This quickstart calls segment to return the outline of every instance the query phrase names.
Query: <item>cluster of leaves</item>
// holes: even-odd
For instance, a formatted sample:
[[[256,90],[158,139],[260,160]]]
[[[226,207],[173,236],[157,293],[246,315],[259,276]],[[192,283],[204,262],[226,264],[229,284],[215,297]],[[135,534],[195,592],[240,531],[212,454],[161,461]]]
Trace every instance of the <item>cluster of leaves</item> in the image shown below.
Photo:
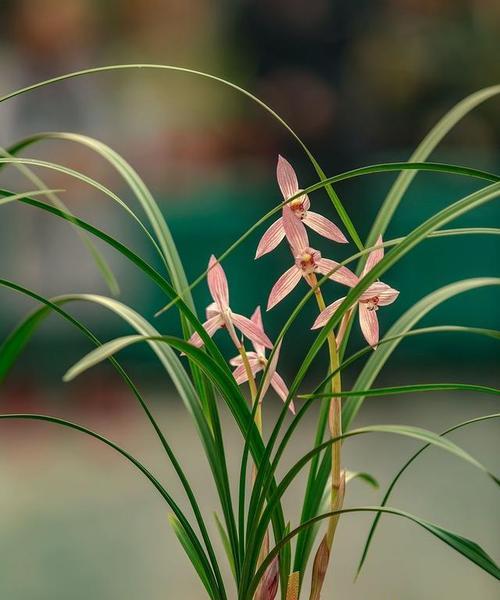
[[[163,310],[178,310],[184,337],[163,335],[151,322],[115,298],[88,294],[70,294],[49,299],[12,281],[0,279],[1,286],[31,298],[40,305],[18,325],[0,347],[0,382],[4,379],[37,328],[52,313],[59,314],[97,347],[68,372],[67,380],[108,358],[141,406],[182,484],[193,517],[189,519],[180,504],[139,460],[112,441],[78,424],[40,414],[1,414],[0,419],[26,419],[47,421],[92,436],[121,454],[146,476],[169,506],[173,528],[211,599],[225,599],[230,595],[202,511],[186,475],[140,391],[117,360],[114,354],[132,344],[147,343],[156,355],[193,420],[204,449],[220,503],[221,517],[217,519],[239,600],[252,600],[264,573],[278,556],[281,597],[286,598],[290,574],[299,573],[302,581],[322,521],[340,513],[374,512],[374,518],[359,567],[363,564],[377,524],[384,513],[410,519],[499,580],[500,569],[481,547],[468,539],[386,504],[400,476],[427,447],[434,446],[449,452],[484,471],[495,483],[499,482],[480,462],[445,437],[452,431],[488,419],[497,419],[500,414],[490,414],[454,426],[440,434],[410,426],[375,425],[356,429],[350,428],[366,397],[441,390],[471,390],[478,393],[499,394],[497,389],[471,384],[434,384],[372,389],[376,377],[405,337],[449,332],[500,339],[499,331],[454,325],[416,328],[419,321],[439,304],[469,290],[500,284],[500,279],[483,277],[454,282],[427,295],[401,316],[386,333],[375,352],[368,346],[345,358],[348,336],[341,342],[339,367],[329,373],[311,394],[300,396],[301,384],[335,327],[371,284],[419,244],[434,236],[499,235],[500,228],[444,228],[454,219],[500,197],[500,177],[484,171],[455,165],[427,162],[429,155],[451,128],[472,109],[500,92],[500,86],[489,87],[465,99],[439,121],[407,162],[372,165],[327,178],[315,158],[285,122],[261,101],[232,83],[207,74],[169,66],[151,65],[120,65],[76,72],[33,85],[0,98],[1,102],[66,79],[119,69],[147,68],[174,71],[210,79],[246,95],[273,116],[299,142],[317,173],[320,181],[274,207],[217,258],[222,263],[241,242],[290,201],[324,188],[358,251],[339,265],[343,266],[358,261],[357,272],[362,274],[364,263],[380,236],[385,234],[392,217],[417,172],[447,173],[483,180],[484,187],[440,210],[402,238],[384,241],[389,252],[352,287],[331,318],[316,336],[289,387],[289,394],[267,440],[263,439],[254,421],[257,404],[252,408],[235,380],[225,357],[204,329],[196,313],[190,290],[206,278],[206,272],[189,285],[182,264],[165,219],[143,181],[124,159],[104,144],[81,134],[55,132],[34,134],[1,153],[0,168],[11,165],[21,170],[37,189],[22,194],[0,188],[0,204],[17,202],[65,220],[78,231],[114,295],[119,287],[111,271],[90,238],[96,237],[130,261],[164,293],[169,303]],[[391,483],[380,505],[346,508],[331,512],[328,498],[332,443],[368,433],[403,435],[424,442],[422,448],[407,461]],[[59,198],[59,190],[49,190],[31,168],[54,170],[81,181],[111,198],[138,223],[160,257],[165,268],[160,272],[115,238],[69,212]],[[124,178],[142,208],[146,221],[109,189],[87,175],[55,163],[18,157],[22,150],[49,139],[84,145],[99,154]],[[335,182],[387,171],[400,172],[380,209],[364,245],[333,187]],[[120,316],[135,333],[103,344],[88,327],[65,310],[69,303],[91,302]],[[328,383],[337,373],[369,354],[349,392],[343,390],[342,435],[324,441],[328,414]],[[301,420],[319,398],[326,398],[321,407],[314,447],[278,479],[276,470]],[[233,502],[218,403],[225,402],[240,430],[244,447],[237,502]],[[299,523],[293,529],[284,515],[281,497],[305,467],[309,469]],[[310,289],[293,311],[276,339],[275,350],[316,290]],[[298,397],[304,399],[290,423],[286,424],[287,406]],[[259,556],[270,526],[274,543],[264,558]],[[255,463],[255,477],[247,498],[247,462]],[[205,346],[199,349],[187,341],[196,332]],[[371,482],[367,474],[348,474],[351,478],[358,475]],[[36,199],[42,194],[49,202]],[[316,283],[320,288],[326,276]]]

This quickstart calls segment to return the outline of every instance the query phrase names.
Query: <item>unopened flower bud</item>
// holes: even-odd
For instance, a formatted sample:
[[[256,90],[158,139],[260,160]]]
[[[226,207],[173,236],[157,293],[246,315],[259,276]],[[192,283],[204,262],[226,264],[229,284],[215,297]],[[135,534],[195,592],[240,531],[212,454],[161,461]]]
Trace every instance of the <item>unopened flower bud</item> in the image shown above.
[[[255,593],[254,600],[274,600],[278,591],[279,577],[279,563],[278,556],[276,556],[269,565],[264,573]]]
[[[329,561],[330,554],[330,550],[325,536],[319,546],[314,560],[312,573],[311,586],[310,600],[319,600]]]

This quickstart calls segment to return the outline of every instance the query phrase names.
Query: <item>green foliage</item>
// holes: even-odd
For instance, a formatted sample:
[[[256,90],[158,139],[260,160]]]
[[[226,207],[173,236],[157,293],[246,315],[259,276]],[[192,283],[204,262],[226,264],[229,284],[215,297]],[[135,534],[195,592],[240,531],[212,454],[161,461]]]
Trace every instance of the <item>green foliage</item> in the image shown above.
[[[67,222],[80,235],[113,294],[118,292],[118,282],[93,243],[93,237],[118,252],[161,290],[165,304],[163,310],[177,310],[182,327],[182,337],[167,335],[132,308],[113,298],[92,294],[69,294],[49,299],[17,283],[0,278],[0,286],[28,297],[40,305],[9,334],[0,347],[0,380],[1,384],[44,319],[54,312],[77,329],[96,347],[66,371],[65,382],[108,359],[139,403],[182,485],[190,510],[188,514],[143,464],[116,443],[82,426],[53,416],[30,414],[0,414],[0,420],[40,420],[78,431],[102,442],[125,458],[149,480],[171,510],[170,524],[209,597],[215,600],[236,597],[240,600],[251,600],[260,580],[273,558],[279,555],[281,597],[285,598],[289,572],[300,572],[302,582],[322,521],[348,513],[375,512],[358,570],[363,566],[382,513],[408,518],[491,575],[500,580],[500,569],[482,548],[473,541],[413,515],[386,505],[399,478],[425,449],[432,446],[449,453],[485,473],[497,485],[497,475],[445,436],[457,429],[500,416],[495,414],[466,421],[440,434],[417,427],[402,425],[374,425],[350,429],[366,398],[447,390],[499,395],[500,389],[474,383],[422,383],[379,388],[371,387],[403,339],[444,332],[500,339],[500,331],[472,326],[443,325],[414,329],[421,319],[443,303],[467,291],[500,285],[499,278],[483,277],[461,280],[431,292],[411,307],[388,329],[375,351],[369,346],[353,351],[348,357],[350,322],[340,349],[340,361],[310,393],[305,393],[302,385],[332,332],[351,311],[368,287],[415,248],[432,238],[474,235],[499,235],[500,229],[489,227],[445,229],[450,222],[500,197],[500,176],[479,169],[442,163],[426,162],[433,150],[458,121],[482,102],[500,93],[500,86],[489,87],[465,99],[440,120],[407,161],[366,166],[327,177],[315,157],[285,121],[259,99],[235,84],[205,73],[164,65],[119,65],[76,72],[23,88],[0,98],[0,103],[61,81],[119,69],[150,69],[205,78],[246,96],[276,120],[299,143],[317,173],[319,181],[304,189],[307,194],[324,188],[355,246],[355,252],[333,270],[355,262],[360,274],[368,254],[377,246],[378,235],[385,233],[411,182],[419,171],[473,178],[484,186],[443,208],[404,236],[382,242],[388,253],[351,289],[325,327],[316,335],[294,377],[287,399],[267,438],[261,435],[258,425],[259,402],[250,407],[226,360],[199,320],[190,290],[206,279],[207,271],[189,283],[167,222],[145,183],[125,159],[103,143],[85,135],[63,132],[37,133],[14,144],[0,156],[0,169],[10,164],[22,171],[37,188],[29,193],[0,190],[0,205],[18,203],[21,210],[30,207]],[[194,423],[218,496],[221,519],[215,514],[216,527],[233,576],[233,591],[223,579],[204,513],[187,476],[141,393],[114,355],[137,342],[149,345]],[[380,505],[332,510],[332,445],[367,434],[398,435],[424,442],[424,446],[406,462],[391,483]],[[70,213],[56,194],[30,168],[51,170],[85,183],[94,192],[102,193],[134,220],[161,259],[162,271],[157,270],[121,241]],[[145,216],[140,216],[118,195],[88,175],[56,163],[17,156],[31,146],[52,139],[64,144],[79,144],[91,149],[116,171],[131,190]],[[386,172],[399,173],[378,213],[365,245],[333,186],[340,181]],[[130,327],[132,334],[102,343],[91,330],[65,310],[73,302],[89,302],[116,315]],[[225,403],[240,432],[243,446],[237,502],[233,497],[220,418],[219,401]],[[342,434],[325,439],[332,382],[347,368],[369,355],[350,390],[338,390],[336,395],[343,398]],[[319,418],[313,446],[282,477],[278,476],[284,455],[306,413],[319,405]],[[258,385],[258,398],[279,343],[285,352],[287,332],[328,279],[325,274],[300,300],[278,335]],[[287,521],[281,499],[304,468],[309,467],[299,522],[294,528]],[[245,240],[288,203],[302,195],[302,191],[269,210],[218,257],[221,263]],[[347,471],[346,480],[360,479],[375,489],[379,483],[370,473]],[[290,403],[301,400],[297,414],[285,425]],[[202,338],[203,349],[187,341],[194,331]],[[260,556],[270,529],[273,540],[269,553]],[[248,466],[253,468],[252,486],[248,485]]]

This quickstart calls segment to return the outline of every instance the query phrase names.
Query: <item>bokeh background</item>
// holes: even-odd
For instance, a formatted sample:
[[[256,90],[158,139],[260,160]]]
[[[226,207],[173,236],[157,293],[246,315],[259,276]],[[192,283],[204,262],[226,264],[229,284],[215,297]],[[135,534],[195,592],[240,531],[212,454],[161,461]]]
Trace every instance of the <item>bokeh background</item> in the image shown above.
[[[229,79],[260,97],[294,127],[329,175],[365,164],[405,159],[439,117],[467,94],[499,81],[500,5],[494,0],[399,0],[346,2],[329,0],[0,0],[0,95],[56,75],[93,66],[123,63],[161,63],[190,67]],[[266,112],[232,89],[190,75],[142,69],[106,73],[69,80],[0,104],[0,146],[6,148],[24,136],[43,131],[72,131],[96,137],[121,153],[142,175],[165,213],[191,281],[203,270],[211,253],[218,254],[280,199],[274,175],[278,152],[294,163],[303,187],[317,180],[296,142]],[[162,500],[122,460],[94,443],[46,424],[7,423],[0,425],[0,598],[10,600],[203,598],[203,593],[169,528]],[[83,422],[125,445],[154,467],[171,490],[180,495],[178,484],[131,396],[106,364],[70,384],[60,383],[63,372],[89,348],[86,341],[61,320],[51,316],[35,336],[0,390],[1,412],[44,412]],[[346,518],[339,531],[339,554],[334,568],[336,597],[385,599],[499,598],[494,580],[409,524],[385,518],[363,575],[354,585],[351,579],[370,519],[359,516]],[[69,292],[109,293],[73,229],[26,206],[4,205],[0,221],[0,277],[20,282],[46,296]],[[490,481],[456,460],[431,450],[402,481],[392,503],[478,540],[494,556],[500,556],[498,499]],[[398,302],[379,313],[383,329],[420,298],[437,287],[462,278],[498,274],[498,245],[492,236],[429,240],[384,277],[401,292]],[[402,343],[379,379],[380,385],[438,381],[479,382],[498,386],[499,353],[493,341],[444,335]],[[203,497],[208,520],[218,505],[190,421],[151,353],[138,347],[123,355],[124,364],[142,388]],[[462,420],[497,410],[492,399],[475,395],[440,394],[374,399],[367,402],[358,423],[401,422],[440,430]],[[492,99],[464,119],[445,139],[431,158],[499,171],[500,101]],[[120,238],[157,266],[157,259],[135,223],[109,199],[67,178],[39,169],[35,172],[50,186],[66,190],[61,196],[73,212]],[[290,261],[284,248],[254,264],[257,235],[243,244],[226,263],[234,307],[247,314],[266,299],[269,288]],[[435,211],[481,185],[453,176],[419,174],[394,217],[387,237],[405,234]],[[416,446],[408,441],[375,437],[346,443],[348,467],[372,471],[384,485]],[[432,313],[422,323],[499,327],[499,293],[490,288],[458,296]],[[31,147],[23,155],[59,162],[92,175],[138,209],[121,179],[93,154],[73,143],[52,141]],[[336,189],[360,232],[365,235],[395,175],[376,175],[341,184]],[[122,299],[150,318],[167,300],[136,271],[106,248],[99,246],[119,279]],[[498,467],[498,425],[488,422],[453,437],[493,470]],[[279,368],[288,380],[303,355],[314,310],[312,305],[292,332]],[[120,321],[102,309],[74,305],[70,309],[104,339],[129,332]],[[34,304],[13,293],[0,288],[0,335],[3,340]],[[499,226],[498,205],[489,205],[459,221],[455,225]],[[296,294],[265,318],[266,328],[273,337],[300,296]],[[11,166],[1,171],[2,187],[22,191],[35,187]],[[349,491],[348,504],[376,504],[378,494],[355,482]],[[236,468],[242,442],[227,417],[227,445],[231,464]],[[313,417],[298,436],[289,461],[312,442]],[[313,194],[315,209],[336,218],[325,193]],[[156,321],[163,332],[179,331],[173,310]],[[324,255],[343,259],[353,250],[323,244]],[[204,283],[193,292],[201,311],[209,298]],[[270,397],[266,417],[272,422],[278,402]],[[287,500],[293,515],[300,485]],[[307,386],[320,376],[325,366],[320,361]],[[355,333],[353,349],[362,342]]]

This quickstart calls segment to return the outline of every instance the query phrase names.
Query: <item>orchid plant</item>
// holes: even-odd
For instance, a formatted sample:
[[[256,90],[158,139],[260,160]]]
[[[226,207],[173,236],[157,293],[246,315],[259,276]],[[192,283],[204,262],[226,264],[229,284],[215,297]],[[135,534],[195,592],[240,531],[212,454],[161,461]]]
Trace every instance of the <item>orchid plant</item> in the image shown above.
[[[75,327],[97,347],[66,371],[65,382],[108,359],[136,398],[175,471],[186,495],[183,501],[174,498],[157,477],[139,459],[99,433],[60,418],[39,414],[0,414],[2,420],[26,419],[49,422],[93,437],[121,455],[145,476],[170,508],[170,524],[210,599],[272,600],[280,594],[282,600],[322,598],[332,555],[343,550],[335,541],[337,526],[345,513],[372,513],[373,520],[358,568],[362,568],[381,518],[385,513],[412,521],[493,577],[500,580],[500,568],[475,541],[387,504],[400,477],[426,448],[434,446],[482,470],[496,485],[500,481],[480,462],[446,437],[449,432],[483,421],[500,418],[500,414],[491,414],[453,425],[441,434],[404,424],[351,427],[366,397],[443,390],[464,390],[499,395],[499,389],[468,383],[402,385],[390,388],[371,387],[403,338],[444,332],[500,339],[499,330],[452,325],[415,328],[420,319],[438,305],[468,290],[500,284],[499,278],[485,277],[457,281],[428,294],[397,319],[388,331],[380,333],[377,312],[396,301],[400,292],[379,280],[404,256],[431,237],[500,234],[496,228],[445,228],[456,218],[500,197],[500,176],[479,169],[426,161],[433,149],[462,117],[486,100],[500,93],[500,86],[489,87],[465,99],[440,120],[407,162],[377,164],[327,177],[312,154],[284,120],[248,92],[212,75],[175,67],[158,65],[120,65],[75,72],[26,87],[0,98],[0,103],[61,81],[105,71],[142,68],[181,72],[215,81],[245,95],[274,117],[300,145],[317,173],[318,181],[302,189],[291,163],[278,156],[277,183],[283,199],[218,257],[210,256],[207,270],[189,285],[167,223],[147,186],[124,158],[98,140],[76,133],[35,133],[2,152],[0,167],[15,166],[36,188],[25,193],[0,189],[0,204],[16,202],[66,221],[80,234],[110,288],[111,296],[76,294],[48,298],[13,281],[0,279],[1,286],[32,299],[39,305],[0,345],[0,382],[5,377],[45,317],[55,313]],[[187,409],[201,440],[220,503],[216,524],[233,578],[225,576],[202,506],[149,405],[116,356],[120,350],[137,343],[148,343]],[[231,310],[229,288],[223,265],[237,246],[278,213],[280,217],[266,230],[255,249],[258,260],[284,242],[289,246],[292,263],[262,300],[270,311],[305,279],[304,294],[273,342],[266,333],[260,305],[249,318]],[[49,189],[32,168],[52,170],[83,182],[108,197],[137,222],[163,262],[159,271],[115,237],[70,213],[60,199],[60,190]],[[368,473],[352,473],[343,458],[342,445],[349,438],[370,434],[407,436],[424,444],[404,463],[377,506],[351,506],[347,503],[349,482],[356,476],[375,486],[377,481]],[[403,237],[384,240],[393,215],[418,171],[457,174],[483,182],[484,186],[437,212]],[[118,285],[112,272],[90,238],[98,238],[132,263],[163,292],[168,303],[158,313],[178,311],[183,336],[171,335],[132,308],[114,299]],[[57,163],[18,156],[21,151],[49,139],[83,145],[97,153],[124,178],[145,213],[147,222],[111,190],[88,175]],[[340,181],[387,171],[399,173],[375,220],[364,244],[333,186]],[[278,362],[286,353],[288,331],[309,301],[316,302],[318,314],[313,322],[302,322],[303,328],[317,332],[293,378],[287,384],[278,372]],[[79,301],[94,303],[124,319],[134,333],[102,343],[88,327],[66,310],[67,305]],[[237,499],[233,498],[220,415],[221,402],[228,407],[241,433],[242,452]],[[305,415],[317,408],[317,431],[312,448],[280,477],[277,470]],[[281,499],[290,486],[298,486],[297,476],[308,470],[298,522],[289,522]],[[206,279],[213,302],[206,309],[206,320],[199,320],[190,291]],[[323,188],[329,196],[338,222],[310,210],[310,195]],[[355,243],[352,255],[342,262],[323,257],[308,236],[323,236],[329,256],[335,256],[337,244]],[[312,365],[322,360],[323,351],[329,355],[324,378],[312,386],[306,378]],[[264,409],[273,393],[281,399],[279,416],[262,425],[269,412]],[[350,335],[356,318],[367,345],[351,351]],[[341,381],[344,369],[352,364],[360,365],[357,379],[347,390]],[[237,349],[237,356],[225,357],[215,341],[226,334]],[[323,294],[333,298],[328,306]]]

